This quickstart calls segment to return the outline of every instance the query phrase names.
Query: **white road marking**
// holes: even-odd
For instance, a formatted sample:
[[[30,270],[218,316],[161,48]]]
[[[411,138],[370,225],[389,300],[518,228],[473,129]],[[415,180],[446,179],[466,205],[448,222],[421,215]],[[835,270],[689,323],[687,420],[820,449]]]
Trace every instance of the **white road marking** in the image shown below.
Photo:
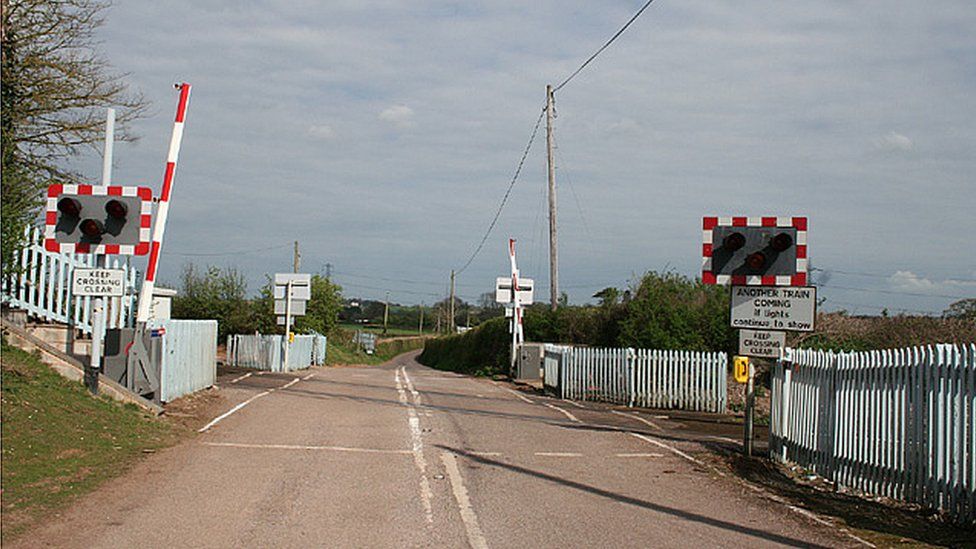
[[[301,378],[303,380],[307,380],[311,378],[316,374],[313,373],[311,373]]]
[[[513,394],[521,400],[530,404],[535,404],[535,402],[529,399],[523,395],[519,392],[511,389],[505,388],[505,390]]]
[[[265,391],[253,396],[245,401],[236,405],[228,411],[215,418],[203,427],[198,430],[198,432],[203,433],[227,417],[246,406],[249,403],[270,393],[272,391]]]
[[[483,452],[469,451],[466,453],[473,455],[483,457],[497,457],[503,455],[499,452]]]
[[[624,413],[616,410],[611,410],[611,413],[626,417],[635,419],[659,431],[665,431],[662,427],[642,417],[635,413],[629,414]]]
[[[267,395],[279,389],[285,389],[300,381],[300,378],[295,377],[293,380],[282,386],[277,388],[273,388],[253,396],[245,401],[238,404],[223,414],[215,418],[203,427],[198,430],[199,434],[208,430],[221,421],[232,414],[238,411],[250,403],[257,399]]]
[[[670,419],[669,416],[665,415],[656,415],[655,414],[654,419],[666,420]]]
[[[302,379],[297,377],[293,379],[293,380],[278,389],[286,389],[295,384],[301,380]]]
[[[236,383],[253,375],[253,371],[245,374],[230,381],[229,383]]]
[[[471,504],[454,453],[442,452],[441,458],[449,477],[453,493],[457,502],[461,518],[465,528],[469,544],[474,549],[488,549],[487,542],[478,523],[477,516]]]
[[[359,453],[391,454],[406,455],[412,455],[412,450],[395,450],[333,446],[305,445],[268,444],[235,443],[227,442],[202,442],[205,446],[257,449],[305,450],[310,451],[329,451]]]
[[[395,373],[395,381],[400,403],[406,406],[408,414],[408,422],[410,429],[412,444],[412,452],[415,464],[420,474],[420,485],[421,501],[424,508],[425,518],[428,524],[433,524],[432,499],[432,492],[427,474],[427,466],[423,451],[423,445],[419,418],[414,405],[409,402],[401,378],[401,372],[406,376],[405,368],[401,366]]]
[[[647,454],[617,454],[617,458],[657,458],[664,457],[664,454],[657,454],[652,452]]]
[[[708,467],[705,463],[674,447],[665,443],[655,440],[647,436],[631,432],[630,435],[660,447],[667,449],[685,459],[704,467]],[[711,467],[709,467],[721,476],[726,476],[723,472]]]
[[[569,419],[574,422],[580,423],[581,422],[578,418],[568,411],[548,403],[542,402],[543,405],[552,409],[559,411]]]
[[[579,453],[563,452],[537,452],[533,455],[544,457],[582,457],[583,454]]]
[[[588,408],[572,400],[566,400],[564,401],[575,407],[582,409],[588,409]]]
[[[741,445],[742,441],[737,440],[721,436],[709,435],[704,438],[707,438]]]

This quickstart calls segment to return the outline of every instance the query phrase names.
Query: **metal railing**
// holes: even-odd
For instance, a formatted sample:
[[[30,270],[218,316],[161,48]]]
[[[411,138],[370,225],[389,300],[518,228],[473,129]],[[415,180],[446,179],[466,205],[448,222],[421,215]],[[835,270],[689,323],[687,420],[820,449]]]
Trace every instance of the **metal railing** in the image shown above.
[[[727,409],[727,354],[715,352],[580,348],[546,345],[543,368],[545,386],[564,399],[602,401],[636,406],[722,413]]]
[[[72,297],[71,292],[71,276],[74,268],[95,268],[95,258],[94,254],[64,254],[47,251],[43,245],[43,231],[37,227],[28,227],[25,232],[25,238],[30,244],[14,256],[13,262],[19,267],[19,273],[2,281],[2,300],[12,307],[25,310],[31,317],[45,321],[65,323],[90,335],[92,328],[90,297]],[[134,268],[126,266],[125,259],[115,256],[107,256],[106,268],[125,270],[126,292],[124,296],[107,298],[107,328],[133,327],[134,323],[136,298],[138,291],[139,272]]]
[[[770,452],[773,459],[798,464],[840,485],[941,510],[962,521],[976,523],[976,344],[943,345],[851,353],[789,349],[773,369],[770,435]]]
[[[327,346],[327,337],[320,334],[296,335],[289,351],[289,363],[282,370],[282,335],[269,335],[255,334],[253,335],[229,335],[227,339],[227,359],[229,365],[277,372],[304,369],[314,365],[321,365],[325,362]]]

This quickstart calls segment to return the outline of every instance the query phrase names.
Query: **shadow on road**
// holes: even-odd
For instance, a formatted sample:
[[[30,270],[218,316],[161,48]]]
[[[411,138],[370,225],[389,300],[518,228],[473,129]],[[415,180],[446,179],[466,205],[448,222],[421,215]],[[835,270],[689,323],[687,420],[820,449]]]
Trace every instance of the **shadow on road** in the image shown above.
[[[463,450],[442,445],[435,446],[481,464],[499,468],[536,478],[606,498],[614,501],[631,505],[694,522],[790,546],[817,547],[826,547],[798,539],[690,512],[609,491],[586,484],[512,464],[506,463],[470,453]]]

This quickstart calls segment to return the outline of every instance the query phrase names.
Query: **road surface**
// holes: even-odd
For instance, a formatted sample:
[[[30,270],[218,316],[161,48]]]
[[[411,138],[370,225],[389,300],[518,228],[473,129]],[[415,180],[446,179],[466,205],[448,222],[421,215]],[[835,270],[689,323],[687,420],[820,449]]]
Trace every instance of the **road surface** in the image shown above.
[[[688,444],[674,440],[666,422],[649,413],[615,411],[522,393],[505,384],[427,369],[407,354],[381,367],[317,368],[292,374],[272,374],[220,379],[221,390],[231,403],[188,442],[150,457],[126,475],[109,483],[39,529],[17,540],[14,546],[109,547],[699,547],[850,546],[857,542],[831,527],[767,499],[739,481],[696,461]]]

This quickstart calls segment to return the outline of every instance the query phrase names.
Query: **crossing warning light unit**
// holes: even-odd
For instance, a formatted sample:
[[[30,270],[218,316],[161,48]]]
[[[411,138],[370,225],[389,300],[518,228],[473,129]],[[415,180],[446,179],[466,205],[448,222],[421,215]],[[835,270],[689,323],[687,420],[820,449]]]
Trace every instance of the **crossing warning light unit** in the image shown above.
[[[49,251],[61,253],[84,253],[128,255],[144,255],[150,252],[152,193],[148,187],[122,186],[100,186],[65,184],[55,184],[48,188],[45,224],[45,248]]]
[[[805,286],[807,282],[807,217],[703,217],[702,280],[707,284],[755,285],[760,286]]]

